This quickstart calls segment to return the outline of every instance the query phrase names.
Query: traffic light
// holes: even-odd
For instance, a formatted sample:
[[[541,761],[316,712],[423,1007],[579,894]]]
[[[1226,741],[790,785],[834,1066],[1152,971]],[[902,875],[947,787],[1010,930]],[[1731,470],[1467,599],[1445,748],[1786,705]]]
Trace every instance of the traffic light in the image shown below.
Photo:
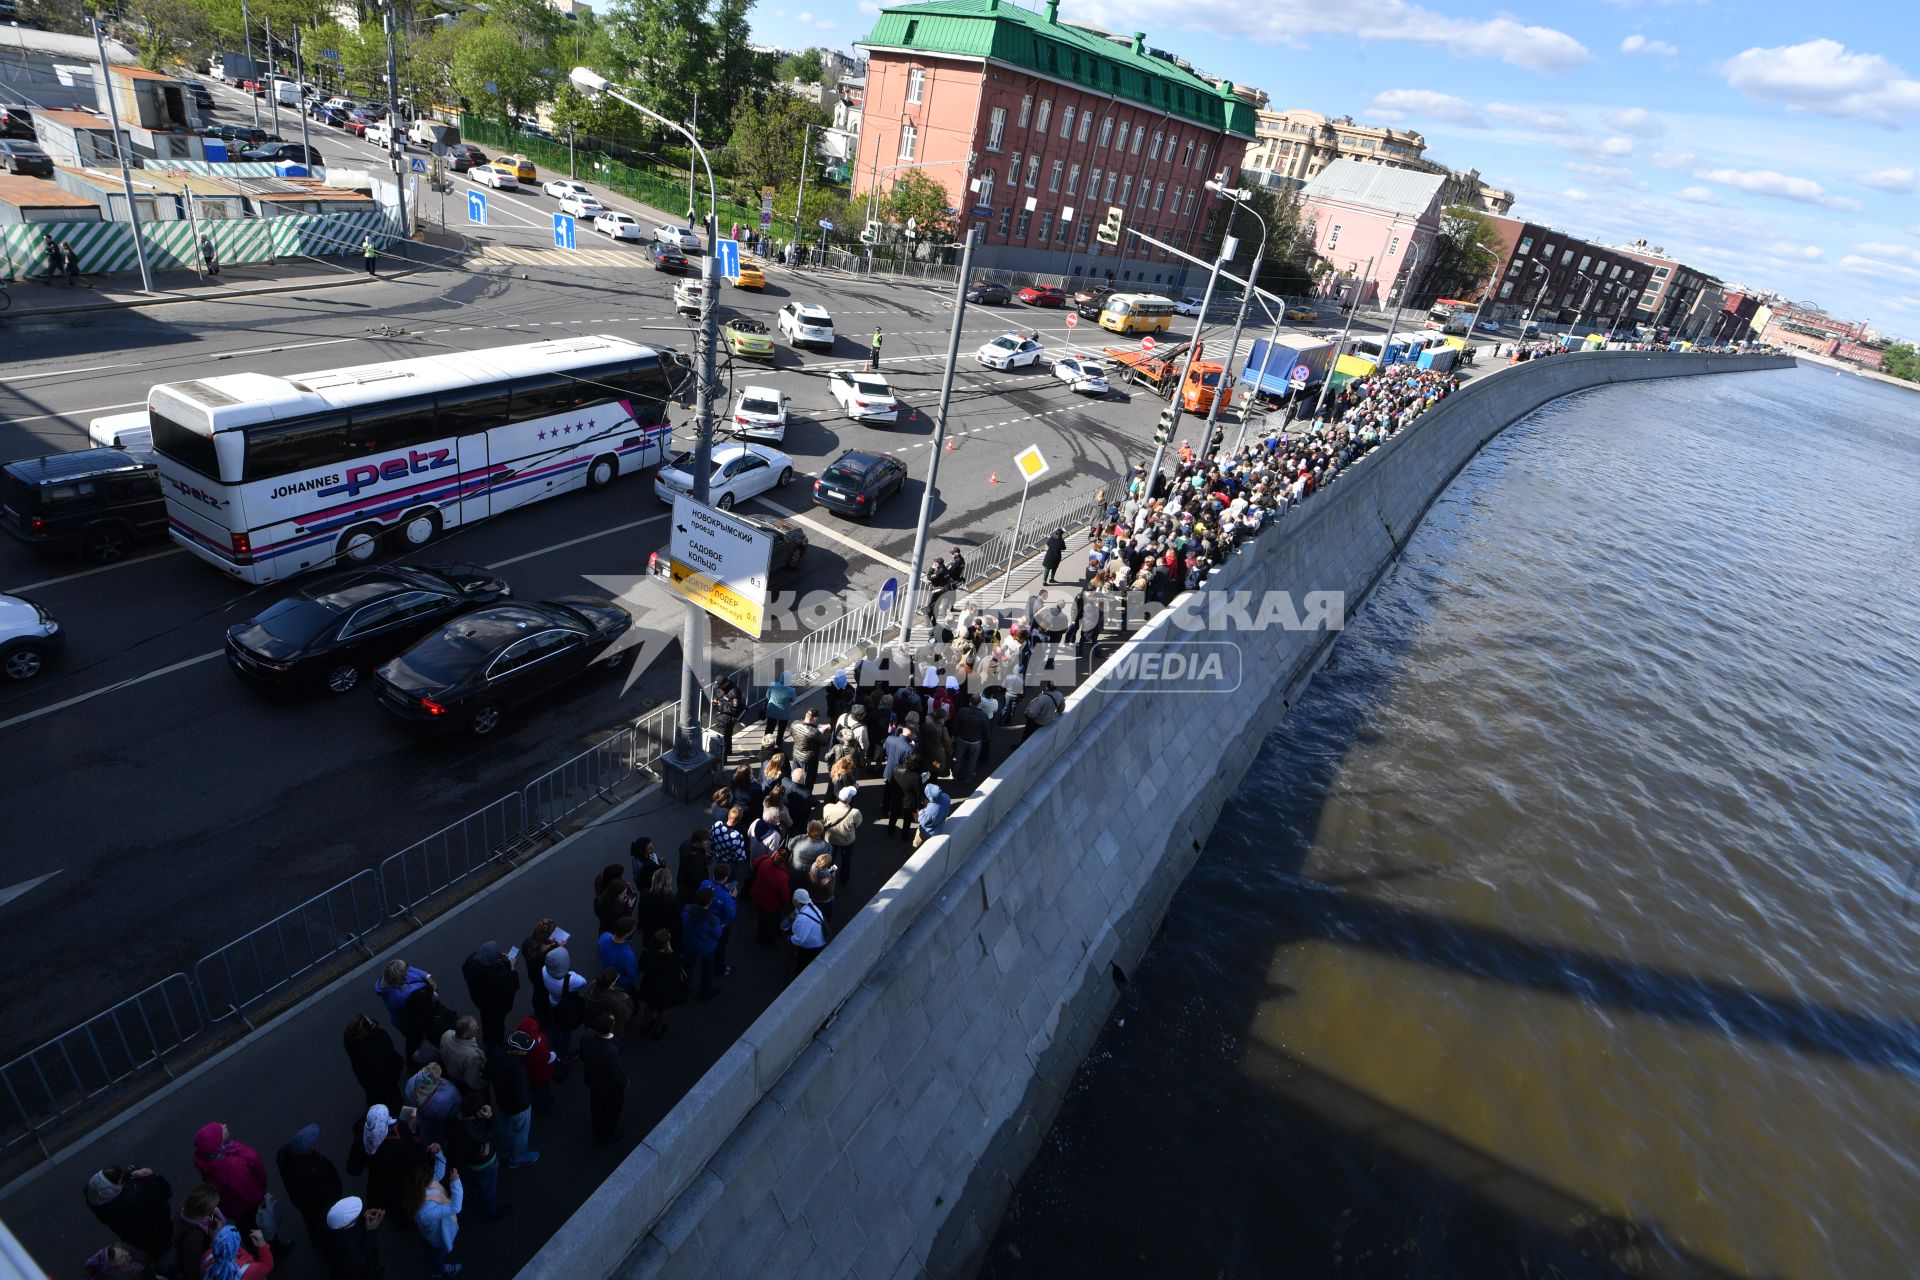
[[[1179,414],[1178,406],[1170,402],[1161,410],[1155,434],[1155,443],[1161,445],[1169,443],[1176,425]]]
[[[1123,230],[1124,207],[1119,206],[1109,206],[1104,221],[1096,232],[1096,238],[1100,243],[1116,247],[1121,241]]]

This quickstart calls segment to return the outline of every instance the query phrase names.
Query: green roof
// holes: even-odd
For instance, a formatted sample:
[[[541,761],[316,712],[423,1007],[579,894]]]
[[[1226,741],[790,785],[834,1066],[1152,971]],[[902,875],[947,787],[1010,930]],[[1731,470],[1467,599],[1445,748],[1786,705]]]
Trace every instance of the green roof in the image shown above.
[[[1001,0],[935,0],[884,8],[862,45],[984,58],[1075,84],[1091,92],[1107,95],[1250,139],[1254,137],[1257,117],[1254,105],[1234,94],[1231,83],[1215,84],[1146,49],[1143,35],[1136,33],[1130,45],[1109,40],[1092,31],[1057,22],[1057,0],[1051,0],[1047,13],[1032,11]]]

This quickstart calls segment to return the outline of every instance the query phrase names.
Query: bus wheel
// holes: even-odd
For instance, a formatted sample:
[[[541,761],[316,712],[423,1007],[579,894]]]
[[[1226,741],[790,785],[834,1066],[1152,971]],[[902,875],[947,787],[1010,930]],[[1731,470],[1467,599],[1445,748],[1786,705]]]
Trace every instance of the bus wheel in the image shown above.
[[[618,460],[613,454],[597,456],[590,464],[586,479],[586,487],[591,490],[605,489],[619,474]]]
[[[423,547],[440,533],[440,514],[434,508],[424,508],[407,514],[394,528],[391,535],[394,545],[402,551]]]
[[[363,525],[345,533],[337,544],[336,559],[353,563],[364,563],[372,559],[378,550],[380,531],[378,525]]]

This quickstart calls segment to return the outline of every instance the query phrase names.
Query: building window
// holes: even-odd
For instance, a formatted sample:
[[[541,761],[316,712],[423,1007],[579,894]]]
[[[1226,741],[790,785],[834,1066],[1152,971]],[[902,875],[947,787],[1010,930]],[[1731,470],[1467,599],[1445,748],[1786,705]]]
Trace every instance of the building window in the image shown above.
[[[1098,168],[1094,168],[1089,171],[1087,186],[1087,199],[1092,200],[1099,198],[1102,170]]]
[[[1068,243],[1071,226],[1064,213],[1055,228],[1055,242],[1063,244]]]
[[[1507,274],[1510,276],[1514,276],[1518,274],[1521,268],[1521,263],[1517,258],[1510,262]]]
[[[1120,175],[1117,171],[1109,171],[1106,176],[1103,200],[1109,204],[1113,204],[1117,181]]]
[[[1052,230],[1053,216],[1051,212],[1041,214],[1038,233],[1038,239],[1042,244],[1046,243],[1050,236]]]
[[[1164,136],[1163,131],[1155,130],[1148,154],[1148,161],[1158,161]]]
[[[1631,283],[1634,279],[1635,273],[1631,268],[1625,272],[1623,283]]]
[[[1569,265],[1573,260],[1574,256],[1574,250],[1567,249],[1563,251],[1560,261],[1560,265],[1564,266]]]
[[[1006,122],[1006,109],[1001,107],[994,107],[990,115],[990,123],[986,146],[987,151],[1000,151]]]
[[[1055,193],[1060,191],[1062,179],[1065,168],[1065,162],[1056,159],[1052,164],[1049,175],[1048,192]]]
[[[1387,256],[1391,257],[1397,255],[1400,239],[1397,235],[1391,238],[1389,246],[1387,250]]]
[[[1550,264],[1558,246],[1553,244],[1549,243],[1544,246],[1543,253],[1543,258]]]
[[[1031,217],[1031,211],[1023,209],[1019,213],[1014,233],[1014,238],[1024,240],[1028,237]]]
[[[1130,128],[1129,122],[1123,121],[1119,123],[1115,146],[1117,150],[1126,151]]]
[[[1037,185],[1039,171],[1042,161],[1040,155],[1029,156],[1024,186],[1031,189]]]
[[[1511,297],[1514,287],[1513,282],[1507,281],[1502,284],[1499,295],[1503,300]]]
[[[1652,274],[1654,279],[1658,279],[1663,280],[1667,278],[1670,272],[1670,268],[1666,267],[1661,267],[1654,270]]]
[[[1184,207],[1182,211],[1185,214],[1191,214],[1194,206],[1195,194],[1194,190],[1190,189],[1186,192]]]
[[[1170,164],[1174,164],[1179,142],[1178,134],[1170,134],[1167,141],[1165,152],[1166,161]]]
[[[1181,189],[1180,185],[1176,185],[1172,188],[1171,197],[1167,207],[1168,211],[1176,214],[1180,212]]]
[[[995,174],[989,170],[983,172],[979,179],[979,189],[976,195],[975,204],[982,206],[991,205],[995,182]]]
[[[1341,224],[1332,224],[1327,246],[1330,250],[1338,245],[1341,232]]]
[[[917,105],[923,101],[925,73],[922,68],[917,67],[909,69],[906,96],[906,102]]]
[[[1138,156],[1145,139],[1145,127],[1135,128],[1130,154]]]
[[[1144,209],[1147,205],[1151,194],[1152,182],[1142,177],[1136,197],[1136,208]]]
[[[1154,192],[1151,207],[1154,211],[1160,211],[1162,207],[1162,202],[1165,186],[1165,182],[1158,182],[1154,184]]]
[[[1062,124],[1060,135],[1061,139],[1071,139],[1077,108],[1072,105],[1067,105],[1062,114]]]
[[[914,160],[917,140],[917,130],[912,122],[903,122],[898,156],[898,160],[910,162]]]
[[[1110,145],[1114,127],[1114,119],[1110,116],[1103,117],[1098,143],[1101,148],[1105,148]]]
[[[1000,211],[998,231],[1001,238],[1005,239],[1009,237],[1013,214],[1013,205],[1002,206]]]
[[[1093,117],[1090,110],[1083,113],[1076,139],[1077,144],[1086,144],[1090,138],[1093,121]]]
[[[1051,118],[1052,104],[1051,99],[1042,99],[1039,105],[1035,126],[1037,130],[1043,133],[1047,130]]]
[[[1118,204],[1123,207],[1128,204],[1132,192],[1134,180],[1133,175],[1126,175],[1120,189]]]
[[[1590,267],[1592,259],[1590,255],[1581,255],[1580,262],[1578,270],[1585,271]]]
[[[1070,196],[1077,195],[1081,170],[1081,166],[1077,163],[1070,166],[1066,183],[1066,194]]]
[[[1197,167],[1205,173],[1208,148],[1204,145],[1199,147],[1197,158]]]
[[[1089,219],[1079,219],[1076,224],[1077,229],[1075,238],[1077,250],[1084,251],[1088,248],[1089,232]]]
[[[1007,180],[1011,188],[1019,186],[1022,153],[1016,151],[1011,154],[1007,175]]]
[[[1182,161],[1183,166],[1191,167],[1194,157],[1194,153],[1195,143],[1193,139],[1188,139]]]
[[[1526,254],[1531,251],[1532,243],[1532,237],[1522,237],[1518,245],[1516,252],[1522,255]]]
[[[1026,129],[1030,124],[1034,102],[1034,97],[1031,93],[1023,96],[1018,123],[1020,128]]]

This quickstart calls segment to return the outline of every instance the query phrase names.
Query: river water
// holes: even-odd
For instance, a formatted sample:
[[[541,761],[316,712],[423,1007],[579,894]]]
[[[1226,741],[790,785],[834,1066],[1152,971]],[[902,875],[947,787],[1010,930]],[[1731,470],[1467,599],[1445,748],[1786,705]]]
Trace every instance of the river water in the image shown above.
[[[1910,884],[1920,835],[1920,394],[1811,368],[1600,389],[1556,402],[1500,435],[1443,495],[1295,710],[1264,745],[1074,1084],[994,1243],[988,1277],[1178,1277],[1909,1276],[1920,1273],[1920,884]]]

